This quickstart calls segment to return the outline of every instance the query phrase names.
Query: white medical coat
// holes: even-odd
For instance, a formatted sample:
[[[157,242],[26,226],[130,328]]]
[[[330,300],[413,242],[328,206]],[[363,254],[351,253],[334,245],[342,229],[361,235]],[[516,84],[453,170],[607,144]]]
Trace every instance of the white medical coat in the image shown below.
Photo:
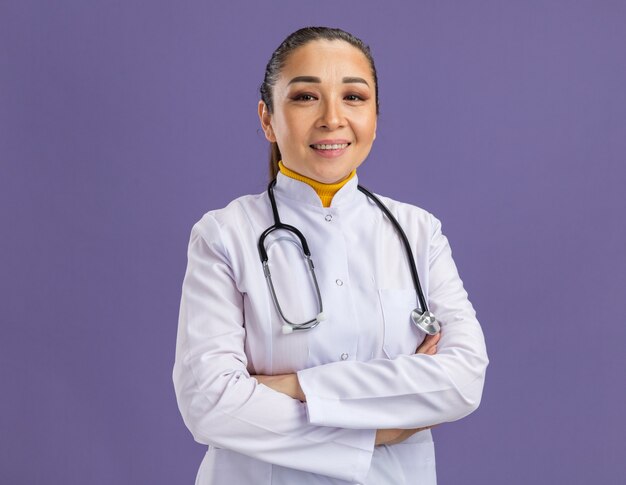
[[[381,198],[401,224],[411,243],[422,285],[431,310],[443,324],[437,355],[414,354],[425,335],[411,323],[410,312],[418,305],[406,255],[397,232],[381,211],[358,190],[356,176],[336,193],[329,208],[324,208],[313,188],[279,173],[274,193],[282,222],[296,226],[307,238],[320,286],[326,320],[313,330],[283,335],[282,321],[271,299],[256,246],[261,232],[274,223],[267,193],[238,198],[223,209],[209,212],[192,228],[188,252],[188,265],[183,284],[173,379],[180,412],[196,441],[209,446],[197,475],[197,485],[292,484],[436,484],[434,448],[430,430],[419,432],[401,444],[374,447],[376,429],[421,427],[457,420],[474,411],[480,402],[488,360],[483,335],[459,276],[438,219],[416,206]],[[284,231],[276,231],[265,241],[277,296],[287,318],[298,323],[309,320],[318,313],[316,294],[295,237]],[[253,374],[279,374],[296,372],[307,401],[303,403],[258,383]]]

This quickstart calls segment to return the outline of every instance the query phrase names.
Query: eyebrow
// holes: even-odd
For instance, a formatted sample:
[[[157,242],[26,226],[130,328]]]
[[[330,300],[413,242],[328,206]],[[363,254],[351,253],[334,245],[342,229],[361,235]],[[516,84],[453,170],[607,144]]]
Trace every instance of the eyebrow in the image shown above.
[[[368,86],[370,86],[369,85],[365,79],[358,77],[345,77],[342,79],[343,83],[362,83]]]
[[[289,81],[288,85],[295,83],[301,82],[308,83],[321,83],[321,79],[319,77],[311,76],[297,76]],[[344,77],[342,80],[343,83],[362,83],[368,86],[370,86],[365,79],[358,77]]]

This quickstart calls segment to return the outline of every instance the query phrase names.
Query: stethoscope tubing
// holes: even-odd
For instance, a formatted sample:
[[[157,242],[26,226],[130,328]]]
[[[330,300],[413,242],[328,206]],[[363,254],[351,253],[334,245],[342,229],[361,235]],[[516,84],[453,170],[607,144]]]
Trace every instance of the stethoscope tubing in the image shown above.
[[[258,249],[260,258],[263,265],[266,276],[269,280],[270,287],[275,304],[280,310],[269,273],[267,252],[264,245],[265,240],[268,235],[277,230],[286,230],[296,235],[300,241],[305,256],[309,264],[318,297],[320,308],[320,315],[324,309],[322,309],[320,292],[314,270],[310,252],[305,236],[294,226],[282,223],[280,219],[274,194],[274,187],[276,184],[276,178],[269,183],[267,190],[272,210],[274,220],[274,224],[266,229],[261,235],[258,242]],[[423,314],[429,312],[428,305],[422,289],[412,249],[406,234],[397,220],[391,212],[379,198],[370,191],[361,185],[357,185],[358,190],[364,194],[368,199],[372,200],[387,217],[394,227],[399,235],[405,249],[415,290],[417,295],[420,308]],[[304,325],[310,324],[313,320],[301,324]],[[288,322],[290,325],[297,326],[299,325]]]
[[[358,185],[357,188],[376,204],[387,217],[393,225],[400,237],[405,248],[405,252],[408,260],[414,285],[422,312],[428,312],[429,310],[420,282],[412,250],[406,234],[397,220],[390,211],[377,196],[361,185]]]

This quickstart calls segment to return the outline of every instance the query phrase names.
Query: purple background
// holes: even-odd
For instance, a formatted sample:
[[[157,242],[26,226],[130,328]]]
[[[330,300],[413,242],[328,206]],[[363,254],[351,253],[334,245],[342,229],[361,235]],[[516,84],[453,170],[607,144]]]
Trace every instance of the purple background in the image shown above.
[[[371,44],[379,72],[381,107],[377,142],[360,173],[362,182],[377,192],[424,207],[439,217],[486,335],[491,362],[482,405],[473,416],[434,429],[440,484],[626,484],[624,405],[626,401],[624,299],[625,277],[626,1],[480,1],[358,2],[44,1],[0,1],[0,484],[192,484],[205,447],[194,443],[177,410],[171,378],[180,292],[190,228],[206,210],[221,207],[238,195],[263,191],[266,181],[266,146],[256,115],[257,92],[268,57],[285,35],[303,25],[339,25]]]

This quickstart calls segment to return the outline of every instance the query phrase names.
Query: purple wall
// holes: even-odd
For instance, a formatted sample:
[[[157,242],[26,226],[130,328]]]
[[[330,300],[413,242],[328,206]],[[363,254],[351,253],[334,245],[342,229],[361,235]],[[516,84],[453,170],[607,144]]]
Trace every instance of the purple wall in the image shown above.
[[[304,24],[341,26],[370,42],[380,71],[381,111],[376,146],[360,172],[362,182],[377,192],[423,206],[442,219],[458,265],[485,332],[491,361],[482,407],[467,419],[435,428],[440,484],[626,484],[624,446],[626,386],[625,278],[626,2],[605,0],[567,1],[268,2],[0,0],[0,484],[192,484],[204,447],[194,443],[177,411],[171,378],[180,292],[190,227],[207,210],[220,207],[238,195],[264,190],[267,148],[256,117],[257,90],[269,55],[285,35]]]

